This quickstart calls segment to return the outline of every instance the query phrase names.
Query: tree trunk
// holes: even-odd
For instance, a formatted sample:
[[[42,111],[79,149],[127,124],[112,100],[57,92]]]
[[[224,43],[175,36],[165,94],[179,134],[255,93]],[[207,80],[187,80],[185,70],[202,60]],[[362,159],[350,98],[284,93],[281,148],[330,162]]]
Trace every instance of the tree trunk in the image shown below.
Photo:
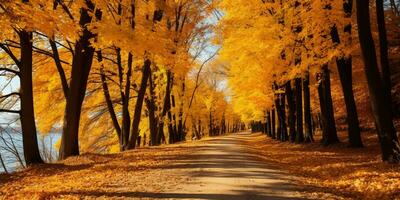
[[[169,113],[171,113],[172,117],[170,120],[170,122],[172,133],[169,134],[173,136],[173,143],[179,142],[179,136],[177,128],[177,123],[176,116],[175,112],[172,112],[172,110],[176,110],[174,108],[176,107],[175,100],[175,96],[173,95],[171,95],[172,108]]]
[[[385,15],[384,4],[383,0],[376,0],[376,10],[378,29],[379,33],[380,55],[380,60],[382,72],[382,77],[384,90],[387,100],[390,105],[393,105],[391,90],[392,90],[391,75],[390,65],[388,55],[388,44],[386,27],[385,20]],[[394,134],[395,141],[396,140],[398,140],[397,134]],[[395,112],[391,112],[391,118],[393,118]],[[396,131],[394,127],[393,126],[392,128],[395,133]]]
[[[285,85],[285,91],[288,104],[288,114],[289,132],[290,142],[295,142],[296,136],[296,122],[295,111],[296,107],[294,97],[292,88],[291,83],[291,81],[288,81]]]
[[[271,113],[268,109],[267,114],[267,125],[268,123],[267,129],[267,133],[269,137],[272,137],[272,126],[271,122],[272,124]]]
[[[201,120],[199,120],[198,124],[199,122],[198,127],[199,131],[199,135],[198,139],[201,139],[202,135],[203,135],[202,132]]]
[[[56,42],[51,39],[49,39],[50,46],[52,50],[55,63],[57,70],[59,74],[61,83],[63,90],[65,99],[67,99],[69,95],[69,88],[68,81],[66,77],[65,72],[62,66],[60,57],[59,52],[57,47]]]
[[[167,78],[166,89],[164,99],[164,103],[163,109],[161,115],[159,124],[157,138],[158,136],[157,142],[158,140],[161,144],[161,140],[165,141],[164,128],[164,119],[171,107],[170,97],[172,86],[172,75],[170,71],[167,71]]]
[[[274,107],[271,112],[272,118],[272,124],[271,122],[272,128],[272,132],[271,130],[272,134],[272,139],[276,139],[276,124],[275,126],[276,121],[275,110]]]
[[[60,159],[65,159],[70,156],[74,156],[79,155],[79,145],[78,141],[79,131],[79,126],[82,106],[86,91],[89,73],[91,69],[94,52],[94,48],[90,44],[90,40],[95,37],[88,29],[87,25],[91,22],[92,18],[88,10],[94,10],[94,6],[92,2],[88,0],[86,3],[87,8],[81,8],[80,25],[83,29],[82,33],[75,45],[75,49],[73,59],[70,86],[70,95],[67,99],[65,111],[63,130],[60,151],[59,155]]]
[[[122,132],[120,140],[120,151],[124,151],[128,145],[129,141],[129,136],[131,128],[131,117],[129,109],[130,99],[131,84],[131,80],[133,64],[133,56],[130,52],[128,55],[128,70],[126,75],[126,79],[124,91],[123,90],[123,70],[121,58],[121,52],[118,48],[117,50],[117,54],[118,66],[120,85],[120,90],[122,101]]]
[[[304,142],[303,125],[303,112],[302,93],[302,79],[300,78],[296,78],[295,81],[295,90],[296,108],[296,138],[295,142],[297,143],[301,143]]]
[[[395,136],[396,133],[393,129],[393,124],[391,112],[391,106],[389,101],[385,92],[383,81],[381,80],[377,62],[375,47],[372,36],[370,24],[369,5],[369,1],[361,0],[356,0],[357,7],[357,11],[358,33],[362,52],[364,60],[365,70],[368,85],[371,104],[379,139],[381,146],[383,160],[394,163],[399,163],[400,159],[400,154],[399,143]]]
[[[287,130],[286,117],[285,95],[286,94],[282,93],[280,98],[281,122],[282,123],[281,128],[282,126],[281,133],[281,141],[287,141],[288,139],[288,134]]]
[[[275,104],[277,119],[277,127],[276,138],[277,140],[281,140],[282,128],[282,120],[281,111],[280,98],[280,94],[275,94]]]
[[[113,104],[109,89],[106,77],[106,75],[104,71],[104,67],[102,64],[100,67],[100,73],[102,85],[103,92],[107,106],[114,128],[117,133],[118,138],[121,138],[121,129],[118,120]],[[102,54],[100,50],[98,53],[98,60],[100,64],[103,60]]]
[[[157,139],[158,127],[157,120],[155,115],[156,107],[155,100],[155,96],[154,83],[151,71],[150,70],[149,83],[149,94],[150,94],[146,101],[146,103],[149,113],[149,117],[150,137],[150,144],[151,146],[155,146],[159,145],[159,143]]]
[[[345,101],[347,114],[348,133],[349,143],[351,147],[364,147],[361,138],[361,131],[359,123],[357,110],[352,85],[352,57],[349,58],[342,58],[337,60],[338,69]]]
[[[340,79],[346,107],[347,114],[348,134],[349,142],[351,147],[361,147],[363,146],[360,133],[361,132],[359,124],[358,116],[354,96],[352,84],[352,59],[351,55],[348,57],[337,58],[336,61]],[[353,4],[353,0],[344,0],[343,6],[345,17],[351,20]],[[331,29],[331,36],[333,43],[340,44],[341,42],[337,27],[333,26]],[[352,27],[351,22],[344,27],[344,32],[347,36],[351,40]]]
[[[304,105],[304,111],[305,131],[305,142],[314,142],[312,125],[311,108],[310,94],[309,81],[309,75],[308,71],[304,79],[303,80],[303,85]]]
[[[392,86],[391,81],[391,75],[389,62],[388,55],[388,43],[387,36],[385,19],[384,2],[383,0],[376,0],[376,12],[378,28],[379,35],[380,57],[380,65],[381,63],[383,85],[385,92],[386,93],[388,102],[392,103],[391,90]]]
[[[320,75],[320,82],[318,88],[319,96],[320,100],[321,114],[322,123],[323,135],[322,143],[325,145],[329,145],[331,144],[338,143],[339,141],[337,134],[336,125],[334,115],[332,98],[331,94],[330,77],[330,73],[327,65],[322,66],[322,72]]]
[[[151,71],[151,61],[147,59],[146,61],[145,59],[144,65],[142,71],[142,79],[138,94],[138,95],[136,103],[134,116],[132,120],[131,130],[129,139],[129,143],[127,147],[127,149],[134,149],[135,147],[136,142],[139,135],[139,127],[141,116],[143,104],[147,86],[147,84]]]
[[[169,110],[167,114],[168,120],[168,128],[169,140],[169,144],[172,144],[176,142],[175,134],[173,126],[172,122],[173,124],[173,122],[171,110]]]
[[[37,136],[34,113],[33,94],[32,76],[33,60],[32,53],[33,49],[32,38],[32,33],[23,30],[18,32],[20,40],[21,49],[20,70],[20,103],[21,109],[20,114],[20,118],[22,133],[23,146],[25,162],[27,166],[35,164],[43,163],[39,150],[38,145]]]
[[[178,119],[179,117],[178,124],[178,128],[177,132],[179,137],[179,141],[183,141],[187,138],[184,137],[186,136],[185,129],[183,121],[184,97],[186,87],[185,86],[185,80],[184,78],[181,86],[182,91],[182,95],[180,96],[181,100],[179,106],[179,112]]]
[[[212,117],[212,113],[210,110],[209,115],[209,136],[213,136],[213,122],[212,119],[213,121]]]

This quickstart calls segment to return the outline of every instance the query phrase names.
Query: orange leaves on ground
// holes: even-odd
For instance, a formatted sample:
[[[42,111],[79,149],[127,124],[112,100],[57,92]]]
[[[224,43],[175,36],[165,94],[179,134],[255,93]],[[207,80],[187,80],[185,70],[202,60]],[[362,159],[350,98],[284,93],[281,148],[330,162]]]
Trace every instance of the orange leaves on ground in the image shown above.
[[[261,157],[276,166],[277,168],[288,171],[295,176],[298,184],[307,186],[305,193],[319,199],[323,198],[344,199],[389,199],[400,198],[400,166],[383,163],[382,164],[378,142],[373,133],[363,133],[366,147],[361,149],[354,149],[346,147],[345,142],[334,146],[323,147],[319,143],[295,145],[288,143],[283,143],[272,140],[261,134],[252,140],[247,142],[253,146],[249,151],[255,151],[262,154]],[[340,132],[341,140],[344,141],[346,133]],[[317,142],[320,136],[317,135]]]

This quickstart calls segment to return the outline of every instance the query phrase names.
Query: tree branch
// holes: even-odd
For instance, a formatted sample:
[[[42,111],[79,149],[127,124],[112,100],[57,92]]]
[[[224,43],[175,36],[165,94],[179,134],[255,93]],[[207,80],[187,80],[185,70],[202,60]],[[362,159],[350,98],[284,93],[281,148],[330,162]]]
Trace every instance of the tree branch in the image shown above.
[[[20,72],[12,69],[6,68],[0,68],[0,71],[5,71],[11,73],[13,73],[19,76],[20,76]]]
[[[2,43],[0,43],[0,48],[4,50],[10,57],[15,63],[19,68],[21,64],[21,62],[20,61],[7,46]]]
[[[16,110],[1,109],[0,109],[0,112],[11,113],[16,114],[20,114],[20,111]]]
[[[19,96],[20,94],[21,93],[14,92],[9,94],[1,96],[0,95],[0,99],[5,99],[12,96]]]

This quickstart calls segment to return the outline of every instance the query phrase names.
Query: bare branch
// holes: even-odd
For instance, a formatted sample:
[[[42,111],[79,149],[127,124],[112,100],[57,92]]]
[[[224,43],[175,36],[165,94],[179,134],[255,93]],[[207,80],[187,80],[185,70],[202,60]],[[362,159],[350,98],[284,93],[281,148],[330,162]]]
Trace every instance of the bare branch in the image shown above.
[[[19,96],[20,94],[21,93],[14,92],[9,94],[1,96],[0,95],[0,99],[3,99],[8,98],[12,96]]]
[[[17,71],[9,68],[0,68],[0,71],[5,71],[11,73],[13,73],[19,76],[20,76],[20,72]]]
[[[20,114],[20,111],[16,110],[1,109],[0,109],[0,112],[11,113],[16,114]]]

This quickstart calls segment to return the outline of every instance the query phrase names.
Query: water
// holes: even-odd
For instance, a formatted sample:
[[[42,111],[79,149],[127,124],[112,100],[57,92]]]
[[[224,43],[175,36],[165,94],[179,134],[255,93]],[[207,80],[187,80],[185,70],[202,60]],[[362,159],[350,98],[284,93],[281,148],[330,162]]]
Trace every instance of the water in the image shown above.
[[[8,172],[12,172],[23,167],[24,163],[24,160],[22,144],[22,136],[18,130],[11,128],[1,128],[0,137],[0,154],[6,166]],[[62,134],[56,133],[52,133],[45,136],[38,135],[38,139],[39,149],[41,153],[42,157],[45,162],[52,162],[58,159],[58,150],[54,148],[54,144],[58,141]],[[5,172],[2,165],[0,163],[0,173]]]

